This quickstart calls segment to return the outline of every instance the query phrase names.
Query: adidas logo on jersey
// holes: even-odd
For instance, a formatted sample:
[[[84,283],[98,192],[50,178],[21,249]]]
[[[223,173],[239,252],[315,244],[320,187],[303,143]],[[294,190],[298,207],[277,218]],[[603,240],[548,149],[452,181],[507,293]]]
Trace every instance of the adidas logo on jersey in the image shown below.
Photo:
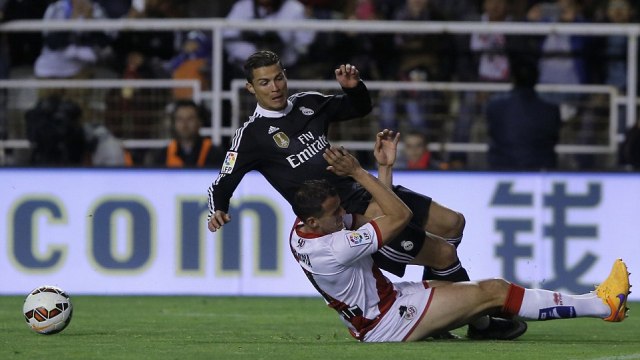
[[[279,128],[278,127],[270,126],[268,132],[269,136],[270,135],[279,130]]]

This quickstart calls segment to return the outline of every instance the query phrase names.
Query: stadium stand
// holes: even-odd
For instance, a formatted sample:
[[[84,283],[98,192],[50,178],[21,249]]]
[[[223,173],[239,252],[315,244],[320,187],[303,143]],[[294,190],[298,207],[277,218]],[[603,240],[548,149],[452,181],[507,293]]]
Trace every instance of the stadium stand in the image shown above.
[[[621,168],[618,153],[626,133],[636,122],[638,50],[637,39],[640,29],[632,16],[620,19],[613,11],[625,1],[612,0],[597,7],[581,7],[581,15],[588,23],[537,22],[528,23],[523,20],[532,10],[518,1],[510,2],[510,21],[488,24],[482,21],[460,21],[471,18],[478,19],[483,9],[480,2],[467,2],[454,9],[443,1],[434,1],[433,6],[440,6],[445,21],[411,21],[391,20],[402,2],[378,0],[368,2],[377,15],[369,20],[354,20],[365,17],[367,8],[356,7],[353,0],[333,2],[301,1],[316,19],[300,21],[224,21],[234,1],[222,1],[213,6],[198,1],[172,2],[158,12],[149,11],[157,2],[147,0],[147,17],[121,15],[118,19],[56,21],[42,21],[41,9],[31,9],[29,14],[19,14],[14,0],[0,2],[4,9],[0,32],[3,49],[2,56],[8,79],[0,81],[0,103],[5,104],[0,112],[0,165],[26,165],[30,146],[26,136],[24,114],[36,105],[38,90],[62,85],[51,80],[36,80],[31,69],[37,55],[24,44],[16,48],[16,39],[31,38],[36,45],[42,31],[105,32],[117,37],[100,55],[101,59],[95,66],[93,79],[66,81],[63,86],[86,89],[90,100],[83,107],[83,121],[107,126],[135,154],[165,146],[170,137],[166,106],[175,93],[191,95],[195,101],[205,101],[212,115],[210,121],[202,130],[215,144],[224,146],[252,109],[242,79],[225,79],[225,56],[223,30],[232,28],[247,32],[273,32],[303,28],[318,34],[306,58],[290,70],[301,77],[291,79],[290,86],[297,89],[329,91],[337,86],[331,79],[333,66],[339,62],[362,63],[363,76],[373,94],[375,104],[380,104],[385,92],[400,91],[417,95],[395,97],[395,108],[403,108],[409,99],[430,101],[429,136],[432,150],[439,151],[446,160],[454,153],[463,152],[467,158],[465,169],[486,169],[486,126],[482,106],[490,96],[510,90],[508,83],[482,81],[464,71],[479,65],[480,58],[470,47],[471,35],[505,34],[507,51],[540,60],[545,55],[539,48],[548,34],[584,37],[591,41],[583,51],[570,53],[566,56],[586,59],[591,78],[577,84],[549,83],[539,85],[538,90],[550,98],[559,97],[564,124],[557,150],[560,156],[559,170],[608,170]],[[382,64],[365,64],[361,60],[395,52],[371,46],[358,47],[356,53],[345,44],[366,45],[348,37],[357,34],[361,40],[374,36],[397,37],[403,35],[436,37],[446,33],[450,38],[451,49],[446,53],[452,72],[442,81],[398,81],[389,75],[398,64],[393,55]],[[172,80],[169,62],[178,56],[184,42],[195,31],[202,33],[211,43],[207,60],[211,62],[208,83],[201,78],[203,72],[193,71],[187,77],[197,75],[199,79]],[[377,129],[381,109],[377,106],[368,118],[332,128],[333,140],[356,149],[369,150],[371,136]],[[117,38],[142,39],[165,52],[151,61],[130,57]],[[461,142],[455,132],[460,117],[468,118],[467,137]],[[396,113],[400,132],[412,128],[405,112]],[[177,18],[198,13],[195,9],[204,7],[211,18]],[[611,54],[593,51],[601,43],[610,44]],[[147,37],[151,32],[172,35],[165,38]],[[474,93],[473,107],[464,102]],[[130,72],[132,64],[141,66]],[[627,69],[620,72],[621,61]],[[122,9],[115,9],[113,13],[122,14]],[[550,11],[549,5],[540,11]]]

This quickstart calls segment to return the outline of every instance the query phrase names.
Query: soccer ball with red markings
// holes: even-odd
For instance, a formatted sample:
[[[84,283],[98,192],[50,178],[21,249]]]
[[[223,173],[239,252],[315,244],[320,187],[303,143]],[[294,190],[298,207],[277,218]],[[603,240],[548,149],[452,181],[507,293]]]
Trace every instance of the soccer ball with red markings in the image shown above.
[[[69,297],[62,289],[54,286],[42,286],[33,290],[26,298],[23,307],[23,312],[27,325],[34,331],[41,334],[55,334],[60,332],[68,326],[72,317],[73,307]]]

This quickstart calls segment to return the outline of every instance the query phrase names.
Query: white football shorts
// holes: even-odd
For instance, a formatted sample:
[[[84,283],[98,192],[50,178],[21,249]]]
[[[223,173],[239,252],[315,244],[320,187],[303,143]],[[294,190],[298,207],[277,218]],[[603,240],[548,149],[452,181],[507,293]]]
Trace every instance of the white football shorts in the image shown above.
[[[378,324],[364,335],[363,342],[401,342],[406,340],[424,316],[430,303],[433,292],[431,288],[427,288],[426,284],[422,282],[402,282],[393,284],[399,295],[387,313],[381,319]]]

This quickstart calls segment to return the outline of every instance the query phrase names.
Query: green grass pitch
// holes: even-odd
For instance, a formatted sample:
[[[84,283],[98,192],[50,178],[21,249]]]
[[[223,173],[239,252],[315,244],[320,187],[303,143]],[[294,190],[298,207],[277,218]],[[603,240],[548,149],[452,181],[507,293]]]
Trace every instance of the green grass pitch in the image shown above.
[[[284,359],[467,359],[577,359],[619,360],[640,359],[640,312],[636,318],[633,311],[640,303],[630,303],[630,317],[620,324],[606,323],[598,319],[578,319],[541,322],[530,322],[528,332],[515,341],[471,341],[467,339],[410,343],[362,344],[351,338],[333,310],[329,309],[320,297],[298,298],[257,297],[149,296],[72,296],[74,311],[73,318],[68,328],[56,335],[39,335],[28,329],[21,313],[23,297],[13,296],[0,296],[0,359]],[[463,336],[464,328],[455,331]]]

